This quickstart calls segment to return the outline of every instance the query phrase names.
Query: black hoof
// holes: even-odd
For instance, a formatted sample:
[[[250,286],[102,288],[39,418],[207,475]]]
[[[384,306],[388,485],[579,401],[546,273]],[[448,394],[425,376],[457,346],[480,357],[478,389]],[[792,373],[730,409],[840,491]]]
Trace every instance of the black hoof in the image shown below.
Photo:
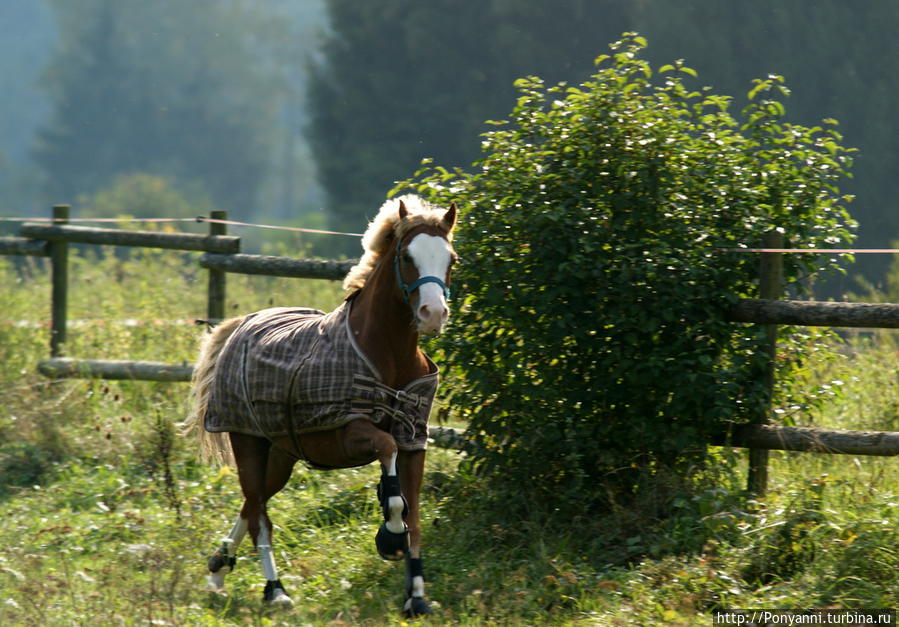
[[[394,561],[404,558],[408,549],[408,531],[405,530],[399,533],[394,533],[388,530],[385,523],[381,525],[376,535],[375,541],[378,553],[383,559]]]
[[[426,600],[421,597],[409,597],[406,601],[404,607],[404,616],[407,618],[414,618],[419,616],[432,614],[433,612]]]
[[[281,606],[292,606],[293,602],[278,579],[273,581],[267,581],[263,596],[263,601],[267,604]]]

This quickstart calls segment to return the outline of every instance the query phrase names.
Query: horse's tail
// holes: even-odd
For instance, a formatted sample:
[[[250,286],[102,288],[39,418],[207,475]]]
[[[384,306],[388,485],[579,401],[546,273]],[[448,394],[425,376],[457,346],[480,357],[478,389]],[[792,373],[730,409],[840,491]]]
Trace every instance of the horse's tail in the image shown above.
[[[234,466],[234,459],[227,433],[211,433],[206,430],[204,424],[211,390],[215,375],[215,369],[219,355],[229,338],[243,321],[243,316],[226,320],[217,325],[212,332],[206,335],[201,343],[199,357],[193,372],[190,396],[190,413],[182,425],[182,435],[196,435],[199,440],[200,455],[203,460],[214,464]]]

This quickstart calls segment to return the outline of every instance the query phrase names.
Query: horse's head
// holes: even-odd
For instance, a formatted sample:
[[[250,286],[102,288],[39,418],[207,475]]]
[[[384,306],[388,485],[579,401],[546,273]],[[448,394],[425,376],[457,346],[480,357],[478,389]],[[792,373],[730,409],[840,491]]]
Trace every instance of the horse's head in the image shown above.
[[[453,202],[439,221],[431,221],[411,227],[397,242],[394,254],[394,267],[398,287],[406,303],[411,307],[417,330],[422,335],[439,335],[449,317],[448,299],[451,269],[456,260],[456,255],[450,242],[452,231],[456,221],[457,209]],[[401,198],[398,209],[400,222],[411,219],[409,211]]]

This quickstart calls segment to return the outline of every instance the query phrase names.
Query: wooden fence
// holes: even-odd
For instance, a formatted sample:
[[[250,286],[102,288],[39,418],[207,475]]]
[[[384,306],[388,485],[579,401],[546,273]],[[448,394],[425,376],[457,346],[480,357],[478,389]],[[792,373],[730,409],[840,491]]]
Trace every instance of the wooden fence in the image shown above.
[[[341,280],[356,261],[319,261],[272,256],[240,254],[240,238],[226,234],[226,212],[212,211],[208,235],[125,230],[76,226],[69,224],[69,206],[56,205],[50,223],[25,222],[19,229],[21,237],[0,237],[0,254],[50,257],[51,275],[51,309],[50,358],[37,365],[40,372],[50,377],[96,377],[108,379],[131,379],[161,381],[189,381],[193,366],[144,361],[89,359],[62,356],[67,334],[68,248],[71,243],[154,248],[202,252],[198,263],[208,271],[206,318],[213,323],[225,318],[226,274],[233,273],[302,278]]]
[[[214,321],[224,318],[227,272],[300,278],[341,280],[355,261],[316,261],[283,257],[240,254],[240,238],[227,235],[225,224],[210,221],[208,235],[164,233],[73,226],[69,224],[69,206],[57,204],[50,224],[26,223],[20,227],[20,237],[0,237],[0,254],[50,257],[51,268],[51,309],[50,358],[37,365],[40,372],[51,377],[90,377],[163,381],[189,381],[193,366],[142,361],[89,359],[62,356],[67,327],[68,245],[72,243],[159,248],[202,252],[198,263],[208,271],[208,295],[207,318]],[[767,485],[768,450],[782,450],[840,454],[886,456],[899,455],[899,432],[855,431],[769,425],[771,412],[770,398],[774,383],[777,325],[793,325],[868,328],[899,328],[899,304],[869,304],[778,300],[782,293],[782,253],[761,253],[760,299],[742,299],[729,310],[728,321],[766,325],[769,366],[765,374],[770,404],[749,424],[743,425],[711,444],[749,448],[749,491],[763,495]],[[439,445],[460,448],[464,443],[464,435],[456,430],[436,427],[430,433]],[[765,248],[783,248],[782,236],[772,232],[764,243]],[[212,212],[211,219],[225,220],[226,212]]]

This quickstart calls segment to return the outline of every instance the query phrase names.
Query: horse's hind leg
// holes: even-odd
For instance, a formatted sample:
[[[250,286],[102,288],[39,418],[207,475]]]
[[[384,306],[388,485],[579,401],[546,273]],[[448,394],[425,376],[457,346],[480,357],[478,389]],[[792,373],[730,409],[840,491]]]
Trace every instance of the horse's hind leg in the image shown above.
[[[208,580],[210,588],[221,592],[224,588],[224,580],[226,575],[233,571],[236,563],[236,556],[237,550],[248,530],[247,520],[239,515],[228,536],[223,539],[221,547],[208,559],[207,564],[210,573]]]
[[[266,580],[264,600],[272,604],[291,605],[291,601],[279,579],[272,548],[272,525],[267,513],[266,503],[271,496],[283,487],[289,477],[293,462],[282,463],[283,459],[277,451],[272,451],[270,442],[262,438],[232,433],[231,442],[240,483],[245,499],[235,531],[244,525],[251,536],[258,551],[263,574]]]
[[[208,579],[209,588],[215,591],[224,592],[225,576],[233,571],[236,565],[237,551],[248,531],[248,520],[239,514],[230,532],[222,541],[221,547],[208,559],[207,564],[210,573]],[[285,486],[290,477],[294,462],[292,457],[290,457],[277,448],[271,448],[268,454],[268,464],[266,472],[266,483],[265,498],[266,502]]]

